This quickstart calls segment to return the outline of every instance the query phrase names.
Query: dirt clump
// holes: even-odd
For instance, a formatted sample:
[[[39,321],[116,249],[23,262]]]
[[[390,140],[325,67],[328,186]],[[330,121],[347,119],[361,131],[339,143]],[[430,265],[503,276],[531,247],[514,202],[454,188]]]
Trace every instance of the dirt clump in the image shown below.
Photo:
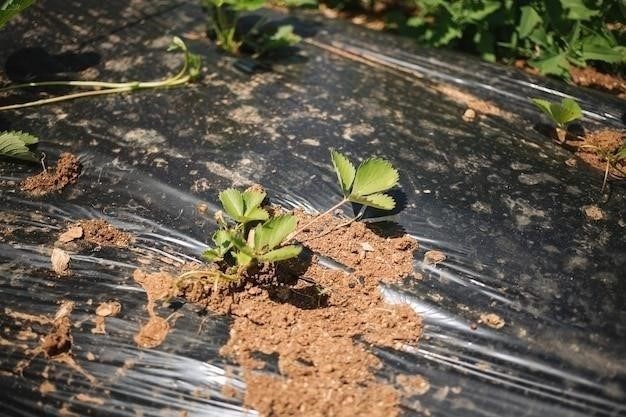
[[[575,152],[576,156],[592,167],[604,173],[607,165],[607,156],[610,158],[616,154],[624,142],[624,132],[618,130],[608,129],[604,129],[588,133],[582,138],[566,142],[565,146],[570,148]],[[626,160],[618,161],[613,165],[609,165],[609,175],[614,178],[623,179],[626,175]]]
[[[39,174],[27,178],[20,183],[20,189],[30,195],[36,197],[44,196],[53,192],[58,192],[64,189],[64,188],[77,182],[82,170],[82,165],[76,156],[70,153],[64,153],[60,155],[55,168],[51,171],[47,169]]]
[[[148,301],[146,307],[149,317],[148,322],[141,325],[138,333],[133,337],[138,346],[146,348],[153,348],[160,345],[165,339],[170,329],[169,323],[164,319],[158,316],[155,311],[156,305],[156,301],[167,297],[172,294],[172,289],[173,279],[169,274],[165,273],[146,274],[140,270],[134,270],[133,279],[143,287],[146,292]]]
[[[391,305],[384,301],[378,287],[381,282],[393,283],[413,274],[413,254],[417,247],[416,241],[406,236],[387,237],[378,235],[364,223],[354,223],[341,227],[342,220],[329,218],[313,225],[298,235],[297,239],[314,254],[308,259],[289,262],[272,267],[263,267],[236,283],[221,283],[217,287],[210,281],[190,280],[179,285],[178,295],[218,313],[225,313],[234,318],[229,340],[219,353],[243,367],[247,387],[244,404],[266,416],[306,415],[311,416],[396,416],[400,414],[400,400],[404,391],[394,385],[394,380],[386,381],[377,376],[383,368],[383,363],[368,347],[373,346],[401,349],[404,345],[416,343],[422,331],[421,319],[407,305]],[[327,257],[345,266],[344,270],[325,267],[320,257]],[[295,212],[301,223],[310,220],[310,216],[300,212]]]
[[[103,219],[93,219],[89,220],[84,220],[72,225],[58,237],[57,242],[62,243],[67,243],[82,240],[100,246],[111,246],[120,248],[129,246],[132,241],[132,236],[128,233],[120,230],[116,228]]]

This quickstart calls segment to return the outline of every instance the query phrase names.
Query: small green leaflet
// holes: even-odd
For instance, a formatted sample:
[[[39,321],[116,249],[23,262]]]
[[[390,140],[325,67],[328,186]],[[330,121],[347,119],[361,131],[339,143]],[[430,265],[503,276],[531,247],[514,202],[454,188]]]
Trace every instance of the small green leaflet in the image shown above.
[[[265,254],[280,245],[286,237],[296,229],[297,223],[297,219],[292,215],[281,215],[271,219],[264,223],[256,226],[254,236],[254,249],[256,254]]]
[[[5,0],[4,2],[0,1],[0,29],[13,17],[25,9],[33,4],[36,0]]]
[[[36,162],[40,159],[26,146],[38,143],[38,138],[30,134],[19,131],[5,131],[0,133],[0,156],[2,156],[32,162]]]
[[[386,160],[379,158],[371,158],[364,161],[356,168],[343,154],[331,149],[331,157],[338,179],[341,188],[345,198],[349,201],[376,208],[386,210],[392,210],[395,206],[395,202],[392,197],[382,192],[397,185],[399,178],[398,171]]]
[[[576,101],[570,98],[565,98],[559,103],[552,102],[542,99],[535,98],[531,99],[534,104],[554,121],[558,126],[562,128],[568,123],[582,118],[582,110]]]
[[[251,190],[246,190],[243,193],[236,189],[230,188],[219,193],[219,198],[226,213],[234,220],[241,223],[246,223],[252,221],[259,221],[267,220],[269,216],[268,212],[259,206],[265,198],[266,194],[263,192]]]

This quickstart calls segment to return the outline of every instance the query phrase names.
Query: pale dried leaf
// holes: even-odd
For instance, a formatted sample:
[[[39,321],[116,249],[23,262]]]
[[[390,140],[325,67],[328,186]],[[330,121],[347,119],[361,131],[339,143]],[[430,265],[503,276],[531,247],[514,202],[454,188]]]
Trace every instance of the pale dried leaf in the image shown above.
[[[69,254],[63,250],[58,248],[54,248],[52,252],[51,257],[52,267],[57,275],[64,276],[69,275],[70,271],[69,270],[69,266],[71,258]]]
[[[67,243],[72,241],[76,239],[82,238],[84,234],[84,229],[80,226],[73,226],[59,236],[58,241],[62,243]]]

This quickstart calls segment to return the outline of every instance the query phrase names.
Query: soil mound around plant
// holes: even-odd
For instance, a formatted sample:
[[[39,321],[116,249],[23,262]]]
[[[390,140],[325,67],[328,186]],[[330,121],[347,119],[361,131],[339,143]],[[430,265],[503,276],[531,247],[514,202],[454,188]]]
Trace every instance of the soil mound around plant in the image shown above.
[[[70,153],[62,153],[58,160],[55,169],[51,172],[47,170],[33,176],[26,178],[20,185],[20,189],[25,192],[34,197],[39,197],[47,195],[54,192],[59,192],[68,186],[76,183],[82,171],[82,165],[76,156]]]
[[[592,167],[604,173],[607,166],[607,157],[614,156],[624,141],[624,132],[618,130],[604,129],[585,134],[587,135],[581,140],[567,141],[565,145],[573,149],[577,157]],[[609,166],[609,175],[614,178],[621,179],[625,178],[626,168],[626,164],[622,161],[617,161],[616,163]]]
[[[213,312],[227,314],[234,318],[229,340],[219,353],[243,366],[247,385],[244,404],[266,416],[306,415],[311,416],[396,416],[400,414],[400,400],[405,389],[398,382],[404,379],[385,381],[379,377],[384,364],[367,348],[372,345],[398,349],[417,342],[422,330],[421,319],[407,305],[390,305],[383,300],[378,288],[382,282],[393,283],[413,274],[413,254],[417,247],[415,240],[403,235],[392,237],[379,236],[363,223],[346,224],[339,219],[330,218],[311,226],[296,238],[314,254],[307,260],[300,259],[276,267],[266,266],[246,276],[238,283],[218,283],[196,278],[178,283],[178,295]],[[346,266],[352,272],[324,267],[319,257],[327,257]],[[311,219],[310,215],[296,212],[301,224]]]

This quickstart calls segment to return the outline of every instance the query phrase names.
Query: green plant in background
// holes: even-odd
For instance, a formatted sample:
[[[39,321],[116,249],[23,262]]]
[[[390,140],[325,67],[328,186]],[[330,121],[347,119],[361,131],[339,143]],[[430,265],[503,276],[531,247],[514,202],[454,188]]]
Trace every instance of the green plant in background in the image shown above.
[[[217,264],[218,268],[210,270],[193,270],[180,275],[177,280],[179,284],[189,279],[208,278],[217,286],[220,281],[233,282],[239,281],[250,268],[261,263],[274,263],[297,257],[303,248],[298,245],[285,245],[288,236],[293,233],[297,225],[297,220],[294,216],[289,214],[273,215],[260,206],[267,196],[265,192],[253,189],[249,189],[242,192],[236,189],[230,188],[220,192],[219,197],[224,211],[230,220],[225,219],[223,212],[218,211],[215,216],[219,228],[212,236],[214,247],[206,250],[202,256],[205,260]]]
[[[16,15],[20,13],[35,2],[35,0],[0,0],[0,29],[12,18]]]
[[[626,49],[623,45],[623,34],[609,30],[609,24],[623,22],[625,18],[625,9],[623,0],[425,0],[412,0],[416,7],[416,14],[408,19],[392,18],[389,25],[396,26],[400,31],[415,37],[418,41],[436,46],[452,46],[463,50],[476,52],[489,61],[501,60],[526,59],[528,63],[542,73],[569,79],[570,65],[584,67],[589,61],[598,61],[609,64],[622,64],[626,62]]]
[[[178,37],[174,37],[167,51],[179,51],[184,54],[183,65],[178,73],[162,80],[145,82],[139,81],[124,82],[120,83],[112,82],[84,81],[58,81],[26,83],[0,88],[0,92],[4,92],[17,89],[39,87],[70,86],[93,89],[92,91],[80,92],[18,104],[4,106],[0,107],[0,111],[14,109],[36,106],[69,100],[83,97],[112,94],[141,90],[172,87],[183,85],[195,79],[199,76],[201,68],[201,60],[199,56],[191,53],[182,39]]]
[[[535,105],[538,108],[547,115],[556,126],[559,129],[565,130],[568,124],[574,121],[582,119],[582,111],[578,103],[574,100],[570,98],[564,98],[561,103],[551,102],[547,100],[536,98],[532,98],[531,100]]]
[[[293,26],[289,25],[280,26],[270,33],[261,30],[267,22],[266,17],[259,17],[255,24],[241,33],[242,29],[238,24],[243,13],[257,10],[267,5],[269,0],[201,0],[203,8],[207,11],[210,32],[214,33],[218,46],[229,53],[237,54],[244,43],[252,47],[257,55],[262,55],[278,48],[295,45],[302,39],[293,32]],[[285,0],[279,3],[288,7],[298,7],[316,5],[316,0]]]
[[[36,154],[29,149],[29,146],[33,145],[39,142],[38,138],[30,134],[19,131],[5,131],[0,133],[0,156],[31,162],[37,162],[39,159]]]

